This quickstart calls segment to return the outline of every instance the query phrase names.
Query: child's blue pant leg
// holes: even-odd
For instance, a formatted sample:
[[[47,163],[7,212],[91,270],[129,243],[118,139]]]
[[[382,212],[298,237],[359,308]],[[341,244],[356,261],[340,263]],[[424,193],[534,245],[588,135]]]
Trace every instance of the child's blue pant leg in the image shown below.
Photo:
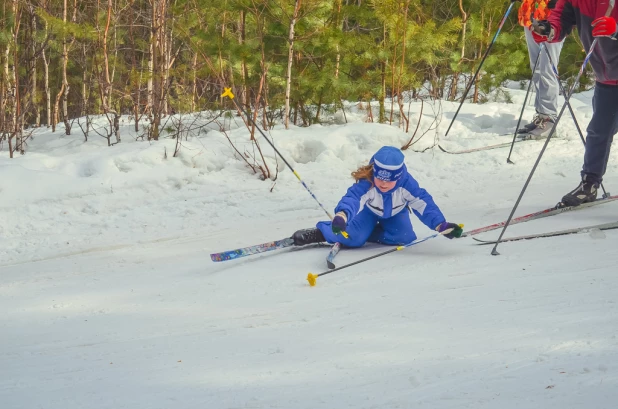
[[[407,244],[417,239],[417,237],[413,229],[409,212],[405,209],[394,216],[387,219],[381,219],[370,236],[367,241],[389,245],[402,245]]]
[[[332,243],[336,243],[338,242],[347,247],[360,247],[365,244],[377,225],[378,217],[372,212],[369,209],[365,208],[352,219],[348,225],[346,231],[349,237],[347,239],[340,234],[335,235],[332,231],[330,221],[318,222],[316,226],[323,234],[327,242]]]

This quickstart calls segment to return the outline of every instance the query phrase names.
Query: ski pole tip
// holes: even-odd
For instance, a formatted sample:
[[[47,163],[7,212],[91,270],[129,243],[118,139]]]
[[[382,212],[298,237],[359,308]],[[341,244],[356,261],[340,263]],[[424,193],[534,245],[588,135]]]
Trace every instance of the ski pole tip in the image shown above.
[[[318,276],[314,274],[310,273],[309,273],[307,277],[307,281],[308,281],[310,286],[314,286],[316,285],[316,281]]]

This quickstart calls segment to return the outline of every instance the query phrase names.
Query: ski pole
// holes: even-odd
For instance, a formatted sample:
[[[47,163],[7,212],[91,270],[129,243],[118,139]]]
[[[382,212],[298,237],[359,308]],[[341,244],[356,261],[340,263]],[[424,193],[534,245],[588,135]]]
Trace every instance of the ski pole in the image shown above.
[[[515,0],[513,0],[504,15],[495,34],[484,55],[477,70],[472,79],[469,83],[465,91],[458,108],[444,136],[446,137],[448,134],[464,102],[466,97],[477,77],[483,65],[499,34],[514,5]]]
[[[527,91],[524,100],[520,114],[517,125],[514,132],[513,138],[510,149],[507,159],[507,163],[514,164],[510,159],[514,146],[516,139],[517,133],[519,129],[525,108],[531,88],[536,70],[539,62],[542,50],[539,50],[535,63],[533,70],[532,77],[529,83]],[[544,44],[541,46],[544,47]]]
[[[421,239],[414,241],[410,243],[393,248],[380,253],[345,265],[316,275],[316,274],[308,273],[307,280],[310,286],[315,286],[318,277],[328,274],[374,259],[394,252],[399,251],[412,246],[426,241],[441,235],[449,234],[453,230],[452,228],[444,231],[440,233],[436,233]],[[464,227],[463,223],[458,225],[462,228]]]
[[[265,140],[267,141],[277,154],[284,162],[311,196],[318,204],[324,211],[331,221],[333,217],[330,213],[321,203],[314,194],[300,177],[290,164],[260,128],[254,121],[250,116],[242,107],[238,105],[234,99],[234,95],[230,88],[225,87],[221,97],[229,97],[232,101],[238,110],[239,110],[247,117],[260,133]],[[350,237],[344,230],[341,234],[346,238]]]
[[[496,250],[503,236],[509,226],[513,216],[521,200],[546,149],[550,140],[554,133],[557,125],[563,114],[570,98],[573,94],[581,76],[591,56],[598,41],[598,37],[595,38],[590,47],[590,49],[579,71],[568,95],[565,95],[565,101],[557,118],[543,146],[531,171],[507,220],[502,230],[500,235],[493,248],[491,254],[495,256],[501,254]],[[609,16],[613,9],[616,0],[609,0],[608,8],[605,15]]]

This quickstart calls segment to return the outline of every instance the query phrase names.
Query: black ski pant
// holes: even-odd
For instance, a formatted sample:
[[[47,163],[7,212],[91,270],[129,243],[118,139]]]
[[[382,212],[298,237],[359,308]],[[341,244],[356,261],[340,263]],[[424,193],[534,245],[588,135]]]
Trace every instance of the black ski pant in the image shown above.
[[[587,128],[587,135],[585,147],[584,163],[581,175],[584,180],[594,182],[601,182],[606,170],[613,138],[618,131],[618,85],[608,85],[597,82],[595,88],[592,102],[593,108],[593,116]]]

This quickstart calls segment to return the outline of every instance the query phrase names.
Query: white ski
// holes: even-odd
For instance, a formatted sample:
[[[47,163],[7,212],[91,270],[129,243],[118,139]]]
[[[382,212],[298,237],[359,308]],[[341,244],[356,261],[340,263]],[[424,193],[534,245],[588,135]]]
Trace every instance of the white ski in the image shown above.
[[[618,229],[618,221],[609,223],[600,224],[577,228],[568,229],[544,233],[534,234],[508,238],[504,238],[499,242],[506,242],[532,239],[550,237],[580,233],[592,230],[603,230]],[[473,240],[477,241],[479,245],[496,244],[497,240],[484,240],[473,237]]]

